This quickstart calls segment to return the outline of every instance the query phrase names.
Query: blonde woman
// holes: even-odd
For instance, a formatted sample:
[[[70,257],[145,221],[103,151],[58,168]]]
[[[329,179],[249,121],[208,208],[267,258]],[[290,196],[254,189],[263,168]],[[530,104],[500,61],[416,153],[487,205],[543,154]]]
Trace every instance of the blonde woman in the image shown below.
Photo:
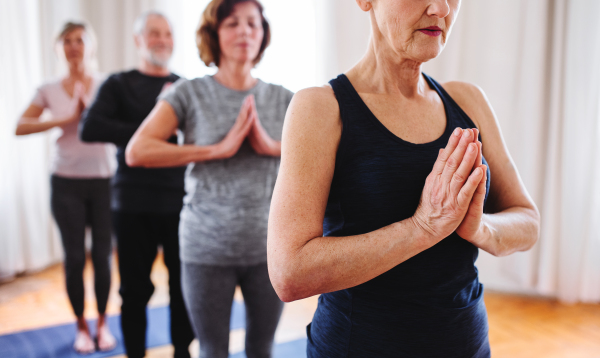
[[[89,26],[83,23],[68,22],[63,27],[57,39],[58,48],[63,52],[69,71],[65,77],[45,84],[38,88],[34,98],[19,120],[15,135],[25,135],[42,132],[57,127],[63,131],[56,143],[56,153],[53,161],[51,181],[51,202],[52,212],[60,231],[65,255],[66,286],[69,299],[77,319],[77,332],[73,348],[80,354],[89,354],[97,350],[84,316],[84,288],[82,275],[86,260],[85,245],[85,226],[91,226],[93,244],[91,253],[95,279],[94,283],[98,312],[97,343],[99,351],[108,351],[114,349],[116,342],[107,325],[105,312],[111,283],[110,270],[111,240],[109,181],[113,171],[113,151],[111,146],[103,144],[85,144],[77,138],[77,127],[82,112],[95,95],[101,80],[90,72],[90,63],[94,49],[93,39]],[[42,121],[39,116],[47,109],[51,115],[51,119]]]

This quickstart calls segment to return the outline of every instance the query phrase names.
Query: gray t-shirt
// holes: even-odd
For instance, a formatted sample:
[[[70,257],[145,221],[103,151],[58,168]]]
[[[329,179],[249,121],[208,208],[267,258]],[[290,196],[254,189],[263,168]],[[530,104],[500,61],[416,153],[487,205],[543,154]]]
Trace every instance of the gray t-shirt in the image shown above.
[[[267,223],[271,198],[280,162],[280,158],[259,156],[245,140],[238,152],[230,159],[191,163],[187,169],[185,179],[186,194],[182,211],[179,231],[181,260],[185,262],[209,265],[252,265],[266,262]],[[179,79],[161,98],[172,106],[178,118],[184,137],[184,143],[205,146],[220,142],[234,125],[244,99],[250,94],[254,95],[259,118],[264,128],[273,139],[281,140],[284,117],[293,93],[281,86],[266,83],[259,80],[255,87],[247,91],[236,91],[219,84],[211,75],[191,80]]]

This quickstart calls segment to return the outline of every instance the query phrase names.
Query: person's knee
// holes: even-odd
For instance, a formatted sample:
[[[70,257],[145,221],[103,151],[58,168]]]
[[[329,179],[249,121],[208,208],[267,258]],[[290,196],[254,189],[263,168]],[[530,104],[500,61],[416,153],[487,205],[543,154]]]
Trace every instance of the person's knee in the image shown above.
[[[247,358],[272,358],[272,350],[273,342],[272,340],[266,341],[261,341],[251,340],[246,342],[245,351]]]
[[[150,284],[129,283],[125,284],[122,281],[119,291],[123,301],[123,305],[131,304],[132,305],[146,305],[150,299],[154,291],[154,287]]]
[[[81,276],[83,272],[85,265],[86,260],[85,253],[72,253],[67,252],[65,258],[65,270],[68,277],[72,275],[78,276],[77,275]]]
[[[106,252],[94,251],[93,249],[92,254],[92,261],[94,268],[96,272],[108,270],[110,271],[110,251]]]

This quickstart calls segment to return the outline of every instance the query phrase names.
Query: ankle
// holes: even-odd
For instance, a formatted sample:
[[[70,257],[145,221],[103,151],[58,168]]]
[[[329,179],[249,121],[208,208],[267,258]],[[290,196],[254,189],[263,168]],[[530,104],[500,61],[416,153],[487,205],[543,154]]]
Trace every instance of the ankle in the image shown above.
[[[97,322],[97,326],[100,327],[106,325],[106,314],[99,314]]]
[[[89,328],[85,319],[86,318],[81,317],[77,317],[77,330],[80,331],[84,332],[89,333]]]

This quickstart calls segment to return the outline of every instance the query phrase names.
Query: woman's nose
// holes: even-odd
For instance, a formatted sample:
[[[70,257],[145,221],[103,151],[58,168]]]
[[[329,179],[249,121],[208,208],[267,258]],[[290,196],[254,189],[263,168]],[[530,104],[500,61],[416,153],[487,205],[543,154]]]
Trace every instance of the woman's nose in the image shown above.
[[[250,35],[252,30],[249,24],[243,24],[238,27],[239,33],[240,35],[244,35],[248,36]]]
[[[450,11],[450,5],[448,4],[448,0],[433,0],[429,6],[427,12],[429,16],[435,16],[439,18],[443,18],[449,15]]]

